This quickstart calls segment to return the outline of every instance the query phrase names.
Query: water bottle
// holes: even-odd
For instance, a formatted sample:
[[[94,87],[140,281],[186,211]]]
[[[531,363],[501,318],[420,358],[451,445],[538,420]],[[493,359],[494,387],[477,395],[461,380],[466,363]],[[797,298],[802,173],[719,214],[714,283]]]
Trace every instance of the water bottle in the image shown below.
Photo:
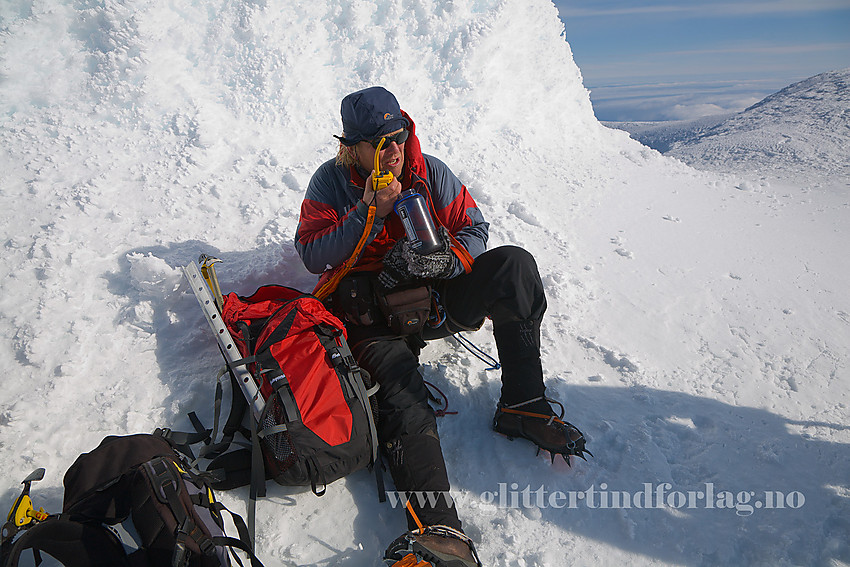
[[[412,249],[423,256],[441,249],[443,245],[438,235],[437,230],[429,212],[427,202],[424,196],[416,192],[413,188],[409,188],[400,194],[394,206],[395,210],[402,222]]]

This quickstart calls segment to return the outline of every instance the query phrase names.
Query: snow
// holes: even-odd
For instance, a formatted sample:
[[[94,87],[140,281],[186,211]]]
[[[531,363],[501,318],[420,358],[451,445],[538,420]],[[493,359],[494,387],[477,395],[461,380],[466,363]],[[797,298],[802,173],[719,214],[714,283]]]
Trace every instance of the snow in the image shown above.
[[[661,152],[701,169],[761,172],[768,170],[775,176],[808,177],[814,170],[821,176],[835,178],[850,177],[850,67],[817,75],[786,87],[739,113],[664,123],[613,123],[609,125],[628,131],[641,142]]]
[[[511,442],[488,429],[499,389],[499,377],[451,340],[432,343],[422,352],[422,371],[461,413],[440,419],[440,433],[461,518],[486,565],[513,567],[571,565],[840,565],[850,563],[850,441],[848,400],[850,195],[846,174],[846,98],[824,92],[817,101],[843,113],[843,121],[825,121],[801,103],[778,110],[803,150],[827,159],[787,171],[783,154],[751,151],[747,160],[702,160],[698,171],[597,123],[554,6],[545,0],[375,0],[148,2],[129,0],[77,1],[4,2],[0,11],[1,225],[0,351],[4,378],[0,398],[0,476],[5,482],[1,501],[11,504],[25,475],[43,465],[48,475],[32,489],[35,505],[60,510],[63,474],[79,453],[91,450],[106,435],[151,431],[159,426],[187,429],[189,410],[211,421],[214,376],[222,361],[194,297],[181,286],[181,267],[203,253],[217,255],[223,289],[246,294],[269,282],[310,290],[316,278],[305,271],[292,246],[300,202],[309,177],[335,150],[339,102],[345,94],[376,83],[390,88],[417,123],[424,151],[443,159],[467,185],[491,224],[491,245],[518,244],[536,256],[550,302],[543,329],[543,354],[550,394],[567,404],[567,418],[586,432],[594,459],[554,464],[523,441]],[[378,502],[372,476],[364,470],[332,485],[320,500],[307,490],[272,486],[258,509],[257,551],[267,565],[371,565],[405,526],[403,511]],[[230,509],[245,513],[247,488],[220,494]],[[467,337],[492,354],[496,350],[487,326]],[[759,139],[758,129],[735,128],[736,140]]]

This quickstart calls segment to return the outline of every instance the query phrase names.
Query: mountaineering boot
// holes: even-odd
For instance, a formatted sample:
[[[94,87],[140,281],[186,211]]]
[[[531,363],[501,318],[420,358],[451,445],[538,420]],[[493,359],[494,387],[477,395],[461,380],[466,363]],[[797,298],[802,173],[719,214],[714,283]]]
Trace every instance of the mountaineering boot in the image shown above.
[[[387,549],[384,556],[385,565],[396,567],[481,567],[472,543],[462,531],[453,500],[449,494],[449,484],[438,436],[432,429],[420,434],[406,435],[385,445],[391,473],[397,490],[405,494],[409,531],[393,541]]]
[[[592,455],[585,447],[586,441],[582,432],[572,424],[563,420],[563,407],[559,402],[544,397],[509,406],[499,403],[493,420],[493,430],[506,436],[512,440],[517,437],[528,439],[538,446],[538,454],[541,449],[549,451],[553,462],[556,455],[560,454],[569,465],[569,456],[574,455],[586,460],[584,453]],[[525,411],[526,406],[534,405],[538,406],[541,401],[548,406],[548,411],[544,413]],[[556,416],[549,405],[550,400],[561,407],[560,415]]]
[[[569,455],[575,455],[584,459],[584,453],[591,453],[585,449],[585,437],[578,428],[563,420],[564,410],[563,405],[546,397],[540,353],[540,320],[517,320],[494,323],[494,335],[502,368],[502,384],[501,397],[493,421],[493,429],[511,438],[521,437],[533,441],[541,449],[549,451],[553,459],[559,453],[569,465]],[[549,401],[560,406],[560,415],[556,416]]]
[[[426,527],[408,532],[393,541],[387,549],[384,556],[384,564],[390,567],[483,567],[471,540],[461,532],[448,527],[439,525]]]

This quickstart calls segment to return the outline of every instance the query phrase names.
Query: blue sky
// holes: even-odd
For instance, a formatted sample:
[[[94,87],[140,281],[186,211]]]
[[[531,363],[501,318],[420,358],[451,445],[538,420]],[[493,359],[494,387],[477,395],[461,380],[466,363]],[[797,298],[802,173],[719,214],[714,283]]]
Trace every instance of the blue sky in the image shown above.
[[[691,0],[554,0],[566,28],[566,34],[600,120],[676,120],[741,110],[789,84],[823,72],[850,67],[850,0]]]

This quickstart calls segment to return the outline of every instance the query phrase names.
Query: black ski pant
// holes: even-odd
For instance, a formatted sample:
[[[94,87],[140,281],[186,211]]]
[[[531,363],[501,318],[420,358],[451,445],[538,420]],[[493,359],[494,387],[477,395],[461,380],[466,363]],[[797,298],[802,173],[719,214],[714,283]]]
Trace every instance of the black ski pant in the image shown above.
[[[476,259],[471,272],[435,285],[446,314],[446,322],[438,329],[426,328],[421,337],[397,337],[382,322],[369,326],[348,325],[349,343],[358,362],[381,386],[377,394],[379,411],[378,434],[397,490],[412,495],[411,504],[423,525],[446,525],[461,530],[461,524],[449,495],[450,488],[437,430],[435,414],[429,403],[428,391],[419,370],[418,354],[422,339],[429,340],[446,336],[453,332],[479,328],[488,316],[492,319],[502,370],[502,402],[511,405],[543,394],[543,380],[539,357],[540,323],[547,306],[542,284],[534,258],[522,248],[506,246],[486,251]],[[408,527],[413,530],[417,524],[408,513]],[[429,495],[420,500],[416,493]]]

